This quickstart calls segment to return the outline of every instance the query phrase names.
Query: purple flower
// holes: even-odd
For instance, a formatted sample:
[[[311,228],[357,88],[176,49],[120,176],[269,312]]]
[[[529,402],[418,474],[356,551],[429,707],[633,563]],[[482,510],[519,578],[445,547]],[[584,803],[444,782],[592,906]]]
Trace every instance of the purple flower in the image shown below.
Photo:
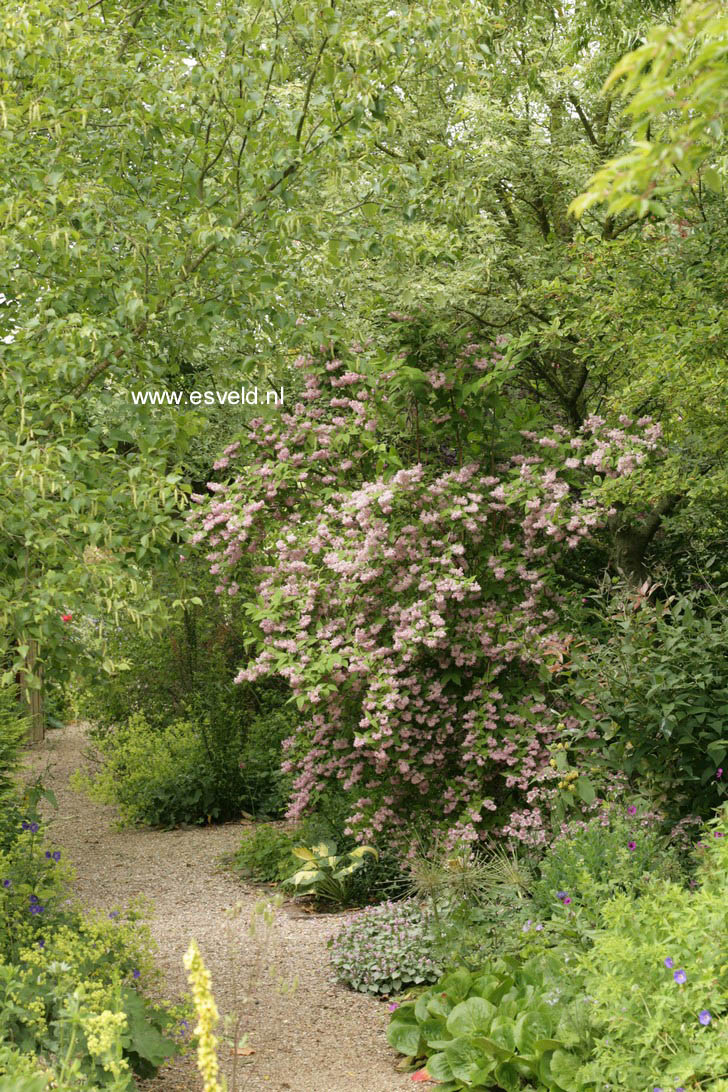
[[[59,851],[55,851],[52,853],[52,857],[55,862],[59,862],[61,858],[61,852]]]
[[[391,1002],[387,1007],[389,1012],[393,1012],[398,1009],[399,1005],[395,1002]]]
[[[46,851],[45,854],[46,859],[51,859],[51,851]]]
[[[45,939],[42,938],[38,940],[38,945],[41,949],[45,947]]]
[[[668,957],[664,959],[664,964],[666,968],[671,969],[674,967],[674,962],[672,958]]]
[[[30,912],[33,914],[40,914],[44,912],[44,907],[37,904],[30,905]]]
[[[31,894],[29,900],[31,904],[37,904],[39,901],[38,896],[34,894]]]
[[[630,805],[627,809],[628,813],[631,815],[636,815],[637,811],[637,807],[634,805]]]
[[[719,831],[714,831],[714,836],[715,838],[719,838],[724,837],[724,833]]]
[[[723,769],[719,767],[716,771],[715,777],[716,779],[720,779],[721,778],[723,774]]]
[[[569,905],[572,901],[570,897],[566,896],[563,900],[564,905]]]
[[[565,899],[567,897],[567,893],[564,891],[561,891],[557,892],[557,898],[561,900]]]
[[[711,1014],[708,1010],[702,1010],[699,1014],[699,1020],[702,1026],[706,1026],[710,1024],[712,1019]]]
[[[673,977],[677,984],[682,984],[686,983],[687,979],[686,972],[682,969],[678,969],[680,970],[675,971]]]
[[[139,969],[134,969],[132,973],[134,979],[138,979],[139,978],[141,973]]]
[[[12,881],[7,878],[2,881],[4,889],[5,888],[10,888],[12,885]]]
[[[120,912],[116,911],[110,911],[108,915],[109,919],[114,919],[118,918]]]
[[[628,844],[628,848],[631,852],[632,851],[636,850],[636,842],[632,841],[631,840]]]

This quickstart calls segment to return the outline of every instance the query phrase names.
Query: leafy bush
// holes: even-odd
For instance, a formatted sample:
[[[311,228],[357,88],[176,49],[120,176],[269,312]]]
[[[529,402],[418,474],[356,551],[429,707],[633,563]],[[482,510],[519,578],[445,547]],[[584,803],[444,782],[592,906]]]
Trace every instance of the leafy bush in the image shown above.
[[[705,818],[718,806],[728,790],[719,770],[727,765],[728,741],[725,725],[728,714],[728,623],[724,601],[717,596],[691,595],[654,603],[615,598],[608,611],[606,638],[583,653],[574,655],[569,691],[580,697],[596,718],[595,726],[612,763],[624,772],[652,779],[669,810],[678,817],[694,811]]]
[[[295,867],[292,851],[296,842],[291,835],[273,826],[260,825],[245,834],[240,845],[230,861],[231,868],[240,875],[261,883],[276,883],[288,878]]]
[[[94,798],[117,805],[122,819],[129,824],[171,827],[184,823],[202,823],[208,821],[223,821],[240,815],[242,787],[235,765],[225,775],[212,764],[204,737],[198,725],[184,719],[161,727],[151,726],[143,714],[134,714],[125,724],[95,736],[96,746],[104,761],[92,779],[82,776],[75,779],[76,786],[86,788]]]
[[[728,923],[728,811],[726,807],[702,834],[697,887],[692,890],[668,880],[654,880],[639,899],[621,893],[603,907],[603,929],[595,934],[593,946],[580,957],[579,970],[587,998],[593,1047],[590,1064],[580,1071],[580,1088],[597,1089],[610,1085],[627,1089],[691,1087],[724,1091],[728,1083],[728,970],[725,955],[725,940]]]
[[[443,1092],[456,1092],[461,1089],[498,1087],[513,1092],[522,1089],[524,1077],[554,1092],[572,1092],[572,1076],[579,1064],[579,1056],[567,1048],[568,1023],[564,1016],[562,990],[555,991],[564,966],[543,960],[522,965],[511,972],[497,969],[476,977],[462,968],[446,976],[416,1000],[404,1003],[394,1012],[388,1030],[388,1040],[395,1049],[413,1059],[427,1058],[427,1073],[440,1084]],[[554,1005],[554,992],[563,1005]]]
[[[228,818],[244,812],[263,817],[278,817],[286,808],[290,779],[281,772],[281,746],[284,739],[293,734],[300,714],[286,703],[290,693],[285,685],[254,686],[235,684],[233,677],[241,661],[245,662],[245,624],[241,607],[214,594],[210,575],[187,559],[171,574],[154,576],[154,589],[168,605],[165,628],[149,634],[131,626],[112,628],[105,634],[109,662],[116,666],[112,674],[100,673],[84,690],[78,702],[80,713],[93,723],[92,735],[100,744],[141,715],[149,730],[164,733],[185,721],[195,726],[193,734],[199,741],[199,799],[195,801],[196,788],[184,763],[177,788],[168,777],[160,799],[150,810],[179,817],[129,820],[170,826],[176,822]],[[160,758],[164,750],[167,742],[160,742]]]
[[[431,918],[416,902],[409,900],[401,902],[389,902],[358,913],[330,943],[333,964],[339,979],[357,991],[378,994],[396,994],[407,986],[425,984],[436,980],[443,969],[436,961],[435,946]]]
[[[551,917],[567,898],[568,904],[583,910],[592,924],[598,925],[604,903],[619,891],[634,897],[657,875],[678,877],[680,872],[676,853],[668,846],[667,839],[660,834],[660,816],[647,810],[640,802],[630,804],[611,802],[601,808],[599,814],[586,821],[574,820],[567,824],[546,851],[539,864],[539,876],[530,886],[534,916]]]
[[[238,764],[241,801],[244,810],[258,817],[278,818],[285,812],[290,791],[291,778],[281,770],[281,757],[283,741],[295,732],[300,715],[293,707],[280,705],[281,695],[269,692],[265,697],[262,709],[248,721]]]

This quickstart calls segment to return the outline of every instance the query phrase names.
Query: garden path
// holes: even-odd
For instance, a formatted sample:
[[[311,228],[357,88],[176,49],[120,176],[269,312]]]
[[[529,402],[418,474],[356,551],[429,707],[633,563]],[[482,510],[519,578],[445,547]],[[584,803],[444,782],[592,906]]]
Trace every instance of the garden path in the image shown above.
[[[56,792],[58,812],[49,812],[51,839],[65,850],[77,873],[76,891],[83,904],[110,911],[143,894],[154,901],[149,927],[158,946],[158,963],[163,975],[162,995],[175,997],[187,990],[182,958],[193,936],[210,971],[217,1005],[223,1014],[233,1010],[238,992],[248,996],[242,1007],[242,1028],[254,1053],[238,1059],[237,1092],[402,1092],[413,1087],[411,1079],[393,1069],[396,1057],[386,1044],[387,1006],[337,984],[329,964],[326,942],[340,927],[343,915],[312,915],[289,905],[278,908],[267,947],[248,935],[246,928],[262,891],[243,885],[219,864],[220,856],[237,848],[245,823],[164,831],[117,829],[115,808],[94,803],[69,787],[69,776],[81,765],[87,742],[80,724],[49,732],[47,740],[32,751],[27,764]],[[145,1092],[197,1092],[201,1086],[192,1054],[174,1061],[142,1086]],[[220,1046],[221,1064],[230,1081],[232,1048]],[[241,916],[233,922],[225,912],[240,902]]]

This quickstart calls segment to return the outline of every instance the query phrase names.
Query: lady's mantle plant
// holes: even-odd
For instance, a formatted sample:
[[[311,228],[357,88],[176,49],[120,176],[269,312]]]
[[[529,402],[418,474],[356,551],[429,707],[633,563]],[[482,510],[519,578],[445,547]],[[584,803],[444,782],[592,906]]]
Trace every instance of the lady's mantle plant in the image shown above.
[[[540,675],[565,646],[559,620],[564,593],[554,564],[591,534],[605,516],[595,496],[594,478],[629,475],[658,444],[659,428],[647,419],[609,429],[600,418],[590,418],[577,436],[557,427],[550,436],[523,433],[524,453],[492,467],[486,458],[452,469],[420,463],[405,468],[376,434],[387,427],[387,376],[373,376],[355,356],[351,360],[299,358],[306,386],[298,404],[272,421],[253,420],[247,443],[230,445],[215,467],[230,474],[230,481],[207,483],[214,497],[195,496],[193,543],[206,540],[219,594],[235,595],[251,567],[257,580],[258,601],[250,607],[261,640],[238,682],[275,674],[286,679],[300,707],[310,713],[300,734],[287,740],[287,769],[295,774],[290,816],[299,817],[331,783],[356,792],[348,827],[362,841],[375,841],[380,831],[402,829],[419,811],[451,831],[453,839],[475,839],[485,825],[535,845],[545,840],[544,813],[559,775],[547,765],[560,716],[543,702]],[[477,378],[490,362],[468,358]]]

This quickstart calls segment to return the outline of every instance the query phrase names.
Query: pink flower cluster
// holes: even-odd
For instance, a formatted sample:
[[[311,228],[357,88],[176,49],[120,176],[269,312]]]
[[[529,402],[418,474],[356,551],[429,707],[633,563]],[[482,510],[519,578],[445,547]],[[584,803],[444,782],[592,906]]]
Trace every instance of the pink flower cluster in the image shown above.
[[[549,802],[555,793],[549,748],[565,715],[549,706],[539,669],[557,659],[567,637],[558,626],[563,600],[554,564],[564,551],[576,548],[606,518],[593,488],[594,471],[622,477],[642,462],[659,441],[659,429],[648,420],[614,429],[592,417],[577,437],[557,428],[549,437],[524,432],[524,452],[494,470],[474,463],[455,469],[418,465],[402,467],[389,458],[376,431],[386,402],[386,381],[340,359],[298,360],[305,387],[293,412],[253,421],[247,443],[228,447],[216,466],[233,474],[228,483],[209,483],[211,499],[194,498],[192,542],[207,541],[212,572],[220,574],[219,591],[234,595],[244,580],[255,579],[257,601],[249,609],[263,636],[256,656],[237,674],[238,683],[276,674],[286,680],[305,715],[298,736],[287,741],[284,768],[295,775],[290,816],[300,816],[326,787],[336,783],[354,794],[348,827],[365,841],[403,835],[410,820],[423,811],[456,840],[475,840],[488,828],[533,844],[545,841]]]

